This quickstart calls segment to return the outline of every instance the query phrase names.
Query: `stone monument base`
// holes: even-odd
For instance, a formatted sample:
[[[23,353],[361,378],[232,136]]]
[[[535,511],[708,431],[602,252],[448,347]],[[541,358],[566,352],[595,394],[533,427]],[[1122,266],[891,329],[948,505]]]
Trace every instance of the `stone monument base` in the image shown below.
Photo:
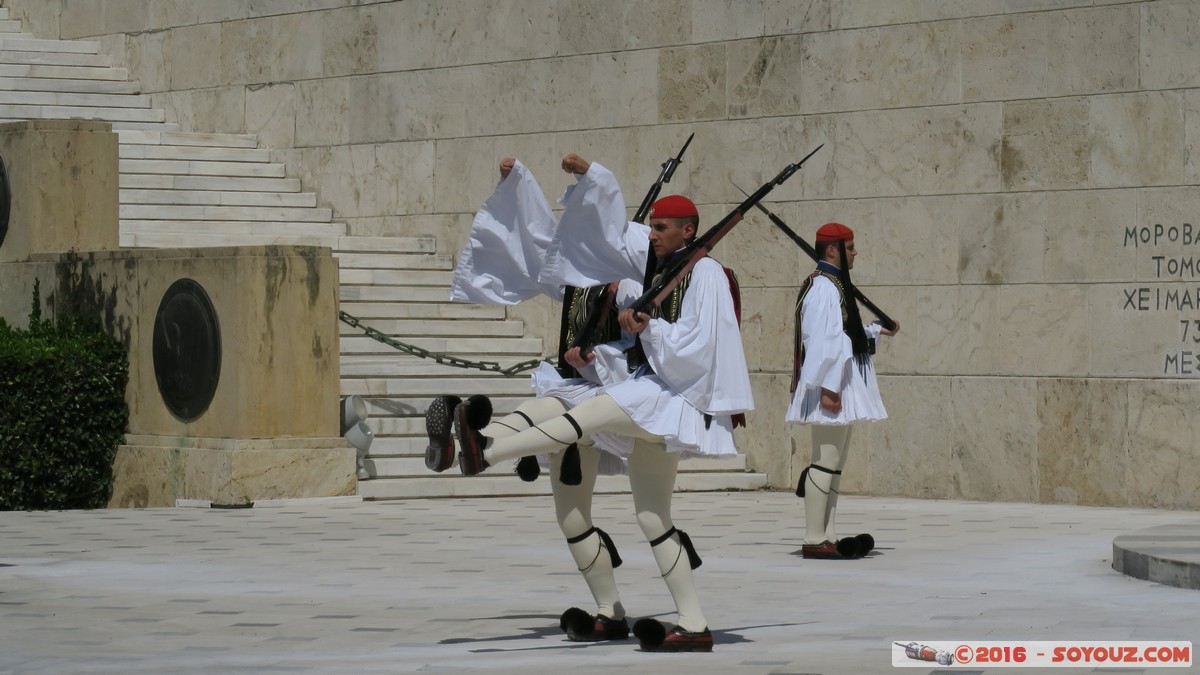
[[[114,462],[114,487],[108,507],[172,507],[180,499],[204,499],[218,505],[238,506],[265,499],[321,497],[354,495],[356,490],[355,451],[341,438],[224,439],[128,435],[125,445],[119,446]]]

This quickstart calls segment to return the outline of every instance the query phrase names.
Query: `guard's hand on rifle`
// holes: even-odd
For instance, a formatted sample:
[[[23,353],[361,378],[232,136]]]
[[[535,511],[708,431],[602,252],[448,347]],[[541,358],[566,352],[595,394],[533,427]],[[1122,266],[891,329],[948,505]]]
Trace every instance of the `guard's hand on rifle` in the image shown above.
[[[499,167],[501,179],[506,179],[514,167],[516,162],[515,158],[505,158],[501,160]]]
[[[582,175],[587,173],[591,163],[576,154],[570,153],[565,156],[562,161],[562,167],[565,172],[569,173]]]
[[[842,409],[842,405],[840,395],[830,390],[822,388],[820,404],[821,408],[832,415],[836,415],[840,413]]]
[[[894,326],[890,330],[885,327],[881,327],[880,334],[888,336],[893,336],[898,333],[900,329],[900,325],[898,321],[893,320]]]
[[[644,331],[651,317],[647,314],[640,312],[636,312],[632,309],[627,308],[621,311],[618,316],[618,320],[621,327],[625,332],[640,333]]]
[[[596,358],[595,353],[588,353],[584,355],[581,348],[574,347],[567,350],[564,354],[564,359],[568,364],[577,369],[582,369],[594,362]]]

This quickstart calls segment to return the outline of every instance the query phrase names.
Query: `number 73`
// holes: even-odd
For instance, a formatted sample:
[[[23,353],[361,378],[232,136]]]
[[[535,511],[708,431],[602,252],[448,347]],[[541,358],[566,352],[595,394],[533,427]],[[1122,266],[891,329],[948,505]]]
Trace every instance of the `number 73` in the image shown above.
[[[1200,319],[1185,319],[1180,321],[1182,334],[1180,339],[1187,343],[1190,333],[1192,342],[1200,343]]]

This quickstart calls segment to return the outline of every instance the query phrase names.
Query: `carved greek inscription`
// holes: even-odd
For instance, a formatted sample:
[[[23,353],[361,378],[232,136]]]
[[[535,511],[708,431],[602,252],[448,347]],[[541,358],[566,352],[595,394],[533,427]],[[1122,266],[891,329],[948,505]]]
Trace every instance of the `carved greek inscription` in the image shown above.
[[[1123,246],[1141,249],[1157,249],[1149,256],[1151,273],[1159,284],[1123,288],[1122,310],[1140,312],[1168,312],[1180,314],[1178,335],[1181,348],[1162,354],[1162,375],[1176,377],[1200,376],[1200,317],[1200,287],[1188,283],[1200,278],[1200,254],[1190,252],[1200,248],[1200,229],[1189,223],[1175,224],[1156,224],[1123,228]]]

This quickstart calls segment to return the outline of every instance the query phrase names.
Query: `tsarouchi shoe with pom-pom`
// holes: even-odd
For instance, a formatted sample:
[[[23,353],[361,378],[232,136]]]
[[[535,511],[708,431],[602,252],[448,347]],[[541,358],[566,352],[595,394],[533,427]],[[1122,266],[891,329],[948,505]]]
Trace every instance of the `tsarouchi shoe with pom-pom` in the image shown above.
[[[459,397],[451,395],[442,395],[434,398],[426,411],[425,424],[428,437],[428,444],[425,451],[425,461],[427,468],[436,472],[445,472],[453,463],[455,450],[452,429],[454,412],[461,402]]]
[[[600,615],[593,616],[582,609],[572,607],[562,614],[560,621],[560,626],[567,635],[567,640],[579,642],[592,642],[628,639],[631,630],[626,618],[614,619]]]
[[[641,650],[653,652],[711,652],[713,648],[713,639],[711,631],[707,628],[700,631],[687,631],[677,626],[668,631],[659,621],[651,619],[641,619],[634,624],[633,632],[638,639]]]
[[[471,425],[470,400],[456,409],[454,417],[454,434],[460,448],[460,456],[459,467],[464,476],[473,476],[480,473],[490,465],[483,456],[483,452],[487,445],[487,439]]]

